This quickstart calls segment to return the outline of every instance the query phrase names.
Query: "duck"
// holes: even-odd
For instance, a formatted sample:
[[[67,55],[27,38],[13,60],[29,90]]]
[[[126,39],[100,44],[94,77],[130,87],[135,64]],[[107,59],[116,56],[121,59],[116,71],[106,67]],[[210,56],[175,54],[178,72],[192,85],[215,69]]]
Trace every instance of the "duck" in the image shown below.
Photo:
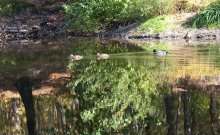
[[[187,43],[191,38],[191,35],[188,33],[191,31],[188,31],[183,38],[184,39],[186,40]]]
[[[83,56],[79,55],[76,55],[70,54],[69,59],[72,61],[79,60],[83,59]]]
[[[153,49],[153,54],[156,55],[160,56],[164,56],[168,54],[168,52],[163,50],[159,51],[158,51],[155,49]]]
[[[108,59],[109,57],[109,55],[105,53],[97,53],[96,58],[97,56],[98,61],[100,59]]]

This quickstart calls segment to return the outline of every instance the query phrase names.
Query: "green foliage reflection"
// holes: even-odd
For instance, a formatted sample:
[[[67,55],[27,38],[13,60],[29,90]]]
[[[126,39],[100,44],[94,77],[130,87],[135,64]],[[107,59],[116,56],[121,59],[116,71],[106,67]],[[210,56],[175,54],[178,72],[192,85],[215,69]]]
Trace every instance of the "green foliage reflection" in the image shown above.
[[[81,107],[80,108],[80,116],[84,124],[92,126],[90,130],[86,129],[84,134],[93,132],[95,134],[97,133],[120,132],[130,125],[138,122],[145,121],[145,125],[142,126],[147,126],[146,122],[150,119],[154,121],[159,124],[162,120],[158,115],[155,108],[161,107],[160,101],[157,98],[159,94],[156,85],[157,83],[155,78],[151,71],[142,66],[134,65],[126,61],[117,61],[113,60],[99,61],[92,60],[94,61],[90,61],[89,66],[78,63],[72,62],[69,66],[72,71],[75,71],[76,77],[70,86],[76,93],[79,99]],[[152,100],[157,100],[157,103]]]

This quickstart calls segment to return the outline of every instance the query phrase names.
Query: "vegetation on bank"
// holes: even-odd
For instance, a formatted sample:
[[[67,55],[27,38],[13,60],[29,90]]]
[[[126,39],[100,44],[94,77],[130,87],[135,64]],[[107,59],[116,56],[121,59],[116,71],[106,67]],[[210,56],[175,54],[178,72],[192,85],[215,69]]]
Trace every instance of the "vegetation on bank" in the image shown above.
[[[141,24],[138,28],[138,30],[143,31],[147,31],[151,33],[156,33],[164,31],[168,28],[170,27],[169,19],[171,19],[167,16],[163,15],[161,16],[157,16],[153,18],[146,20],[148,21],[143,21],[143,23],[141,23]]]
[[[27,9],[27,8],[31,8],[29,7],[33,8],[33,5],[29,4],[24,0],[0,0],[1,4],[0,5],[0,14],[5,15],[11,15],[16,13],[21,12]]]
[[[148,1],[144,0],[109,0],[103,1],[95,0],[90,2],[81,0],[78,0],[67,3],[64,7],[67,14],[67,17],[69,21],[69,27],[77,29],[86,32],[103,31],[116,28],[138,21],[148,20],[154,17],[156,20],[150,21],[142,24],[141,29],[148,29],[156,27],[154,31],[159,32],[163,31],[168,28],[166,27],[169,22],[168,20],[160,21],[161,17],[157,18],[158,15],[164,15],[176,13],[187,12],[193,12],[198,11],[209,4],[215,0],[203,0],[199,2],[196,0],[149,0]],[[157,20],[158,19],[159,21],[159,26]]]
[[[204,27],[213,28],[220,27],[220,0],[218,0],[214,2],[209,5],[200,11],[191,21],[187,22],[188,25],[193,27],[200,28]]]
[[[210,27],[214,28],[219,27],[220,15],[220,1],[218,0],[156,0],[106,0],[104,1],[96,0],[91,1],[77,0],[64,1],[61,2],[65,5],[61,8],[65,10],[65,16],[68,22],[67,24],[68,28],[72,28],[84,32],[97,32],[106,31],[119,28],[130,24],[136,22],[142,22],[138,29],[153,32],[160,32],[169,29],[172,24],[172,20],[169,18],[171,14],[193,12],[199,12],[194,18],[187,20],[186,24],[191,27],[201,28],[204,27]],[[0,0],[0,15],[12,15],[25,12],[38,13],[44,11],[51,10],[51,8],[57,8],[56,11],[60,11],[61,7],[52,6],[47,9],[48,5],[55,5],[61,1],[56,0],[47,0],[43,1],[29,0]]]
[[[41,13],[43,11],[51,12],[51,8],[52,7],[53,9],[53,11],[58,11],[63,8],[59,6],[59,4],[56,5],[56,3],[58,0],[25,0],[0,0],[0,15],[6,16],[17,15],[15,14],[26,13]]]

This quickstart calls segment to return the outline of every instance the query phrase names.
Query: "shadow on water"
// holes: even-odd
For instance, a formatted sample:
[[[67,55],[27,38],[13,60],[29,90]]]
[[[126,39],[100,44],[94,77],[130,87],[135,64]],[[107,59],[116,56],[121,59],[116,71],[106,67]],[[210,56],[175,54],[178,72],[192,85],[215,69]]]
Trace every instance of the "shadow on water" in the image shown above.
[[[21,95],[21,99],[24,105],[25,109],[26,116],[27,120],[28,134],[31,135],[36,135],[37,133],[35,127],[36,127],[35,122],[35,112],[33,99],[32,90],[32,83],[30,78],[28,77],[22,77],[17,80],[16,79],[15,86],[16,88],[19,92],[20,97]]]

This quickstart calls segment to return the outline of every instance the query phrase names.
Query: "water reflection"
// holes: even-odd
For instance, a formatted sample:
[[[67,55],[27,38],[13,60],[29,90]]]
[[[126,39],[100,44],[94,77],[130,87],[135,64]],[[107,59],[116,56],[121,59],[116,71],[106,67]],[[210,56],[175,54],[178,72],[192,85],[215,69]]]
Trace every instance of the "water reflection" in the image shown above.
[[[67,135],[78,134],[155,134],[181,135],[184,134],[188,135],[195,134],[220,134],[219,123],[219,113],[220,107],[218,88],[219,90],[219,68],[220,64],[218,51],[216,51],[217,45],[194,47],[186,47],[170,49],[168,55],[162,57],[153,55],[151,49],[157,46],[136,46],[125,44],[119,45],[114,42],[109,45],[100,45],[93,41],[84,42],[70,39],[63,43],[66,49],[65,53],[59,52],[52,58],[48,55],[41,55],[48,58],[39,60],[35,51],[30,61],[27,57],[27,65],[31,65],[34,60],[41,66],[47,64],[51,60],[58,64],[61,61],[65,61],[64,67],[68,66],[69,71],[74,77],[66,83],[61,83],[67,87],[55,94],[37,96],[33,97],[33,102],[22,99],[24,107],[19,98],[0,100],[0,128],[1,126],[0,134],[28,134],[28,129],[25,123],[30,120],[25,116],[25,110],[27,116],[31,115],[33,120],[35,114],[36,121],[32,122],[36,124],[35,128],[38,134],[63,134]],[[34,78],[33,85],[37,83],[42,83],[42,77],[46,76],[49,81],[48,76],[56,70],[47,70],[44,68],[41,75],[31,76]],[[86,56],[81,61],[68,61],[67,59],[70,53]],[[111,55],[108,59],[100,60],[96,59],[96,52],[105,52]],[[28,68],[24,66],[19,74],[22,75]],[[2,72],[7,70],[8,63],[6,62]],[[19,70],[9,64],[11,67],[9,71]],[[28,109],[25,108],[30,108],[31,114],[27,113]],[[25,105],[25,102],[32,105]],[[16,59],[14,63],[19,63]],[[6,57],[4,59],[11,60]],[[6,52],[5,56],[9,55]],[[17,89],[22,88],[17,86]]]
[[[35,122],[35,114],[33,98],[32,91],[32,83],[30,78],[28,77],[23,77],[19,78],[15,83],[15,86],[18,91],[19,91],[19,95],[20,95],[25,108],[25,111],[27,120],[28,134],[31,135],[36,135]]]

